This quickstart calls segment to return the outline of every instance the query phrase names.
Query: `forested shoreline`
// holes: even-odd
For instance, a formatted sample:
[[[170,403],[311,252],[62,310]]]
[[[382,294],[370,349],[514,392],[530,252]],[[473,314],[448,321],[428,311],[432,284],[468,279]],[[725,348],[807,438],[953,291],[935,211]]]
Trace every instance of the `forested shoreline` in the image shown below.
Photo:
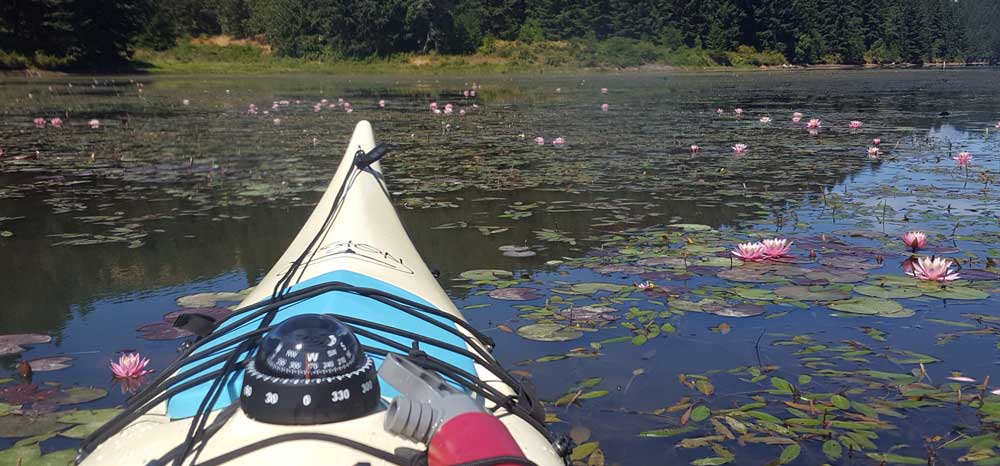
[[[243,40],[235,52],[241,60],[294,59],[330,62],[399,61],[412,56],[487,56],[517,64],[552,66],[631,66],[657,64],[688,66],[743,65],[883,64],[957,62],[997,63],[1000,55],[1000,2],[994,0],[419,0],[9,0],[0,7],[0,68],[85,69],[112,69],[133,66],[136,49],[142,58],[198,56],[207,52],[191,46],[191,38],[221,36]]]

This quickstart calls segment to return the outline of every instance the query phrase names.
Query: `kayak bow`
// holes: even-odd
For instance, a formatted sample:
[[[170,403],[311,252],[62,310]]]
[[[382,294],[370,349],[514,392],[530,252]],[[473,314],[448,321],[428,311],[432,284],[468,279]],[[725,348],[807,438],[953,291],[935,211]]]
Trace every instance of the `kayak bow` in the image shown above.
[[[569,442],[550,433],[544,425],[544,411],[531,394],[490,356],[492,341],[467,323],[418,254],[394,210],[378,161],[385,148],[376,149],[371,125],[364,120],[357,125],[343,159],[318,205],[284,254],[229,318],[215,324],[214,330],[191,345],[145,389],[132,398],[123,413],[85,439],[78,462],[86,466],[170,464],[230,465],[234,466],[278,464],[291,460],[305,464],[406,464],[426,454],[428,438],[396,435],[410,426],[400,419],[385,420],[398,415],[394,402],[418,392],[419,378],[449,397],[470,397],[491,422],[501,422],[516,443],[508,450],[522,452],[529,461],[498,464],[564,465]],[[389,384],[374,371],[382,366],[395,368]],[[396,434],[385,430],[390,423],[398,427]],[[472,441],[490,444],[494,439],[479,438]],[[422,376],[399,375],[424,372]]]

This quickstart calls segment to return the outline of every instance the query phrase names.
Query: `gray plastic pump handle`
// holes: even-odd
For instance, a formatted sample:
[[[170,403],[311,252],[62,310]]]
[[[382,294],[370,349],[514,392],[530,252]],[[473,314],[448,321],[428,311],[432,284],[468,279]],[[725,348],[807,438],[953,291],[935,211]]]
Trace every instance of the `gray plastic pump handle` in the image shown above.
[[[431,438],[445,422],[460,414],[471,412],[485,412],[484,408],[468,395],[454,388],[435,373],[424,369],[406,358],[391,353],[386,356],[378,372],[380,377],[398,390],[401,394],[392,400],[386,413],[384,427],[388,432],[410,440],[427,444]]]

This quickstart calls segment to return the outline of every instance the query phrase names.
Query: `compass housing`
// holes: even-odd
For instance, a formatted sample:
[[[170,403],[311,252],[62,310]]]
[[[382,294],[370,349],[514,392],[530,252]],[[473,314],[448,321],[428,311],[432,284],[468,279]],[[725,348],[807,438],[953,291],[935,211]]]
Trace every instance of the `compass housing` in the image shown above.
[[[380,392],[374,361],[366,354],[350,328],[332,316],[317,314],[304,314],[287,319],[265,335],[260,344],[255,356],[247,365],[240,396],[241,406],[247,416],[261,422],[284,425],[311,425],[343,421],[367,415],[379,408]]]

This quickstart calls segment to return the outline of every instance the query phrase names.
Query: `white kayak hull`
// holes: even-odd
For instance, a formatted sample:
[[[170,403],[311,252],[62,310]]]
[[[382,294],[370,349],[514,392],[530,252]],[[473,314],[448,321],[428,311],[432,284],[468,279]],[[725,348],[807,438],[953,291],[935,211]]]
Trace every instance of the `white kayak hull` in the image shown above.
[[[291,286],[338,271],[347,271],[371,277],[393,285],[458,318],[462,315],[430,272],[411,242],[394,209],[377,163],[363,171],[354,170],[334,221],[323,228],[338,191],[351,171],[354,155],[359,149],[368,152],[376,145],[369,122],[362,121],[357,126],[340,165],[327,190],[303,228],[277,263],[242,303],[240,307],[270,299],[277,283],[318,234],[320,239],[312,248],[309,261],[297,268]],[[242,447],[280,435],[298,432],[327,434],[349,439],[391,453],[401,447],[422,450],[426,447],[390,434],[383,429],[385,410],[352,420],[321,425],[291,426],[267,424],[249,418],[237,408],[209,441],[199,446],[184,464],[198,464],[217,458],[227,458]],[[191,424],[191,419],[168,415],[167,403],[161,403],[100,444],[82,461],[84,466],[142,466],[161,457],[182,442]],[[366,462],[376,466],[391,463],[340,444],[316,440],[294,440],[265,447],[227,460],[223,465],[234,466],[295,464],[352,465]],[[499,408],[497,414],[530,460],[541,466],[555,466],[565,464],[548,440],[533,425]],[[476,376],[504,393],[513,394],[512,389],[485,368],[475,363]],[[210,425],[221,411],[217,409],[208,420]]]

